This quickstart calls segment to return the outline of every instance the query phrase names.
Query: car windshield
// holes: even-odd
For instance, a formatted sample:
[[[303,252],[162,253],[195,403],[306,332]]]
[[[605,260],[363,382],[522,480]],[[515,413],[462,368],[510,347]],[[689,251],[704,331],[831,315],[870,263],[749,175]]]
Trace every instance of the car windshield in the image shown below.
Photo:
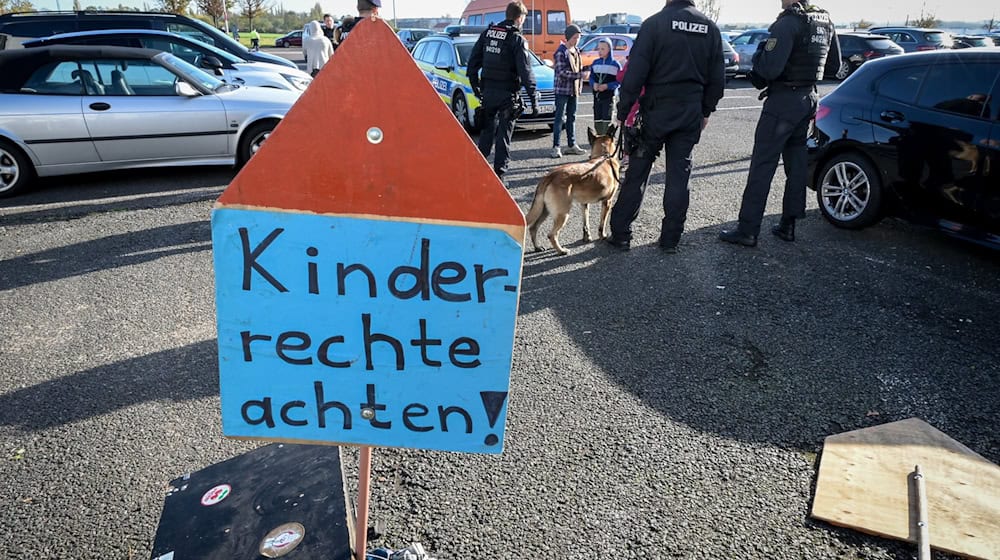
[[[429,31],[421,30],[411,31],[411,36],[412,40],[420,40],[429,35]]]
[[[162,53],[154,57],[179,74],[187,81],[198,86],[203,89],[209,91],[217,91],[228,85],[224,82],[190,64],[182,59],[169,53]]]
[[[868,39],[867,42],[869,48],[875,49],[879,49],[883,50],[888,49],[895,47],[895,44],[890,40],[886,38],[880,38],[876,39]]]
[[[987,42],[987,39],[982,37],[969,37],[961,39],[962,41],[971,45],[975,47],[981,47],[992,46],[992,42]]]

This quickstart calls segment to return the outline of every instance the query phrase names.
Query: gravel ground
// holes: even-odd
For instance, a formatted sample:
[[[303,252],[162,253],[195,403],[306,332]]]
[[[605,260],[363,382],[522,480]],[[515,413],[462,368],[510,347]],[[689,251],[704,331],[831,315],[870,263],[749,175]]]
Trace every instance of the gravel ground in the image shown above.
[[[572,254],[560,258],[551,251],[526,256],[513,369],[505,452],[489,457],[414,450],[375,450],[372,519],[385,532],[378,544],[399,548],[418,540],[440,559],[599,558],[910,559],[915,547],[829,526],[808,517],[824,437],[917,415],[995,463],[1000,461],[1000,354],[993,325],[1000,306],[1000,260],[995,254],[893,219],[858,233],[837,230],[820,219],[814,203],[794,245],[766,236],[751,250],[720,244],[715,235],[736,217],[759,103],[743,81],[736,81],[696,151],[691,210],[680,254],[667,256],[656,249],[663,181],[662,162],[656,167],[631,253],[617,253],[602,244],[581,244],[579,214],[575,211],[562,237]],[[220,428],[209,215],[212,203],[233,175],[228,169],[193,169],[103,174],[47,180],[33,193],[0,203],[0,517],[2,558],[149,558],[167,482],[177,476],[235,456],[260,445],[223,439]],[[547,158],[550,139],[543,130],[517,133],[511,193],[526,210],[539,176],[555,162]],[[779,171],[764,227],[776,219],[784,176]],[[356,449],[344,449],[348,477],[356,479]]]

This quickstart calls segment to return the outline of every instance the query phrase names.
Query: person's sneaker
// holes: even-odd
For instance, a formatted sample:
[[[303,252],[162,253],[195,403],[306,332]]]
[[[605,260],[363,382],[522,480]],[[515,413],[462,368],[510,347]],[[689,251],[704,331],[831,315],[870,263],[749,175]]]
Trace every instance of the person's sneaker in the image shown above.
[[[588,154],[589,152],[576,144],[572,144],[571,146],[567,147],[566,152],[568,154],[575,155],[579,155]]]
[[[550,153],[551,158],[560,158],[562,157],[562,153],[560,147],[556,146],[557,147],[553,147]]]

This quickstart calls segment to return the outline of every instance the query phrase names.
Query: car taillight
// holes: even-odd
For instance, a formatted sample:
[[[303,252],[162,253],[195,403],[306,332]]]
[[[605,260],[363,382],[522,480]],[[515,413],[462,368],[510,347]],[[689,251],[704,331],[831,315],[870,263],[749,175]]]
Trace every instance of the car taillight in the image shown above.
[[[863,53],[863,57],[866,59],[870,59],[878,54],[874,51],[867,51]]]
[[[919,45],[916,50],[919,51],[928,51],[937,50],[938,47],[929,45]]]
[[[734,53],[734,61],[735,63],[739,63],[740,59],[740,55],[738,53]]]
[[[824,119],[829,116],[832,110],[831,108],[821,103],[818,105],[815,118],[816,122],[818,122]]]

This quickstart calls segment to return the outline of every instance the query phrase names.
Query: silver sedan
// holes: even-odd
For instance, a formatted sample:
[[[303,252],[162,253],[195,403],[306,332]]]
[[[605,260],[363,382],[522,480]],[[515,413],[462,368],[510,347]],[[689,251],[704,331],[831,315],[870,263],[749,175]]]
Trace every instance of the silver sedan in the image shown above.
[[[81,46],[55,46],[0,52],[0,197],[11,196],[27,188],[36,177],[130,168],[193,165],[242,165],[253,155],[299,97],[299,92],[229,85],[170,54],[146,49]]]

